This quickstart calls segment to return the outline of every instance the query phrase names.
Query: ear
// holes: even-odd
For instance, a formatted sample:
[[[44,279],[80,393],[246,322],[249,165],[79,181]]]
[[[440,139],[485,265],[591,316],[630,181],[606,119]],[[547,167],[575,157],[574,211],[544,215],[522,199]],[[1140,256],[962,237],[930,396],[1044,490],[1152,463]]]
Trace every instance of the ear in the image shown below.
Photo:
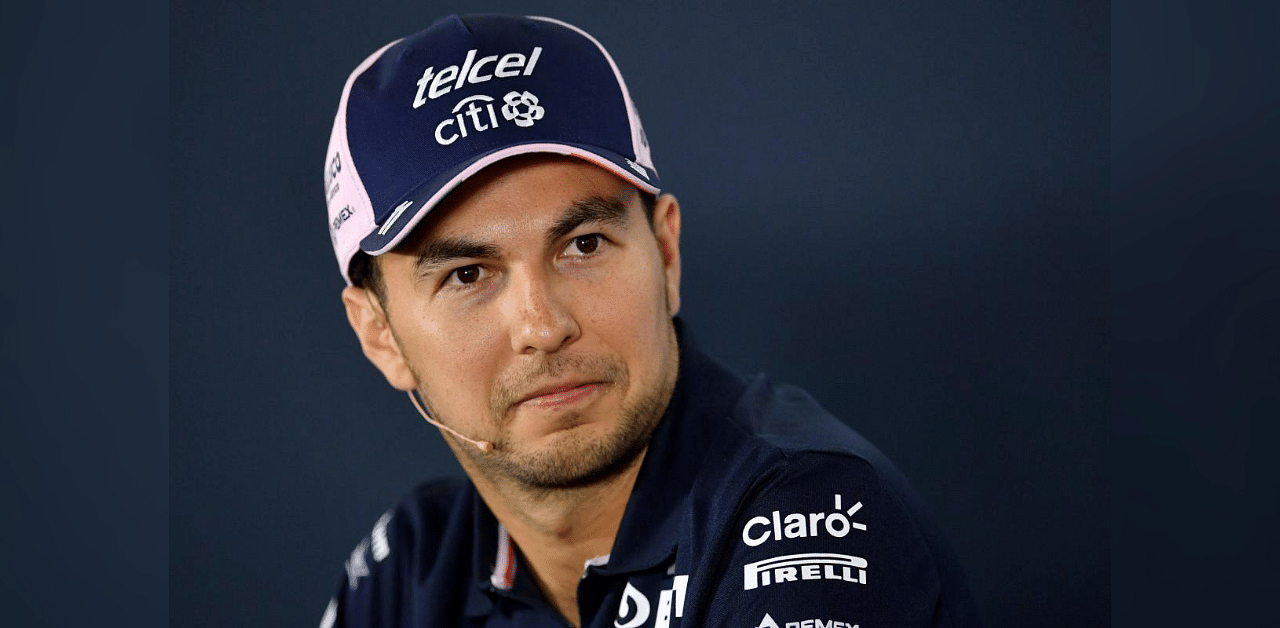
[[[659,245],[666,281],[668,309],[671,316],[675,316],[680,308],[680,290],[681,268],[679,241],[681,226],[681,218],[678,200],[672,194],[662,194],[655,200],[653,222],[654,231]]]
[[[359,341],[366,356],[382,373],[392,387],[402,391],[408,391],[417,387],[417,381],[392,331],[384,311],[373,294],[364,288],[349,286],[342,291],[342,299],[349,322]]]

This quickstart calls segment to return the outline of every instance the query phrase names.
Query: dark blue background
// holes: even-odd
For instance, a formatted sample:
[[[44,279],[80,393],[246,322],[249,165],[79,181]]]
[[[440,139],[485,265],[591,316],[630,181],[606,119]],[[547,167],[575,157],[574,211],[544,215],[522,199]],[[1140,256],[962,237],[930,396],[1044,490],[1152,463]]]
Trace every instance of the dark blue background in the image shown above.
[[[345,75],[371,51],[449,11],[492,10],[546,14],[584,27],[612,52],[639,107],[662,179],[684,206],[684,317],[708,350],[736,368],[799,384],[883,449],[916,485],[964,562],[989,626],[1105,625],[1110,611],[1109,333],[1110,13],[1106,3],[797,3],[665,8],[646,3],[496,2],[474,7],[426,3],[275,3],[256,5],[186,1],[170,5],[170,264],[170,617],[182,626],[310,625],[318,620],[348,553],[379,515],[417,481],[458,468],[438,436],[362,357],[337,298],[342,283],[325,233],[321,173],[330,126]]]
[[[0,469],[0,539],[4,539],[4,569],[0,579],[0,624],[18,626],[105,625],[162,625],[166,618],[167,490],[168,209],[166,3],[146,0],[127,4],[9,3],[0,20],[0,56],[4,61],[4,86],[0,96],[0,171],[5,197],[0,214]]]

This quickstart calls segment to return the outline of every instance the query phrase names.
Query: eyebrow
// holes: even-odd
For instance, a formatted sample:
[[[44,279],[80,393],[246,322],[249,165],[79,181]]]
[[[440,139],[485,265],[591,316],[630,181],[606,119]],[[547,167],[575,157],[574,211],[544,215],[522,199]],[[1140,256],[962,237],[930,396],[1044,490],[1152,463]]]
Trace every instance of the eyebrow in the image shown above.
[[[548,231],[546,238],[548,244],[553,244],[585,223],[599,223],[622,227],[628,225],[628,211],[621,199],[592,196],[574,202],[555,222]]]
[[[553,244],[582,225],[589,223],[600,223],[623,227],[628,224],[628,213],[626,205],[620,199],[592,196],[573,202],[549,228],[546,237],[547,244]],[[501,256],[503,250],[496,245],[455,237],[445,237],[427,241],[417,254],[414,265],[421,272],[427,272],[457,259],[493,259]]]
[[[419,272],[423,272],[445,264],[453,260],[467,258],[495,258],[500,256],[501,249],[495,245],[477,242],[461,238],[447,237],[428,241],[417,254],[415,265]]]

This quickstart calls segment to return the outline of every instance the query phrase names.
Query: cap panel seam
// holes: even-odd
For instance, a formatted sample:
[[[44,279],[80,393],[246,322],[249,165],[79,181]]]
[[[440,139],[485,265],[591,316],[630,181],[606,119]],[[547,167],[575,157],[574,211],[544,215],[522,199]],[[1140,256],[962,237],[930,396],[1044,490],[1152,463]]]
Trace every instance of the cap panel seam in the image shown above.
[[[627,115],[633,152],[638,163],[652,170],[656,171],[646,142],[642,141],[643,130],[638,113],[621,72],[611,55],[607,50],[595,37],[578,27],[563,21],[552,18],[540,16],[526,16],[530,19],[544,21],[562,26],[579,34],[594,44],[608,63],[613,73],[622,94]]]

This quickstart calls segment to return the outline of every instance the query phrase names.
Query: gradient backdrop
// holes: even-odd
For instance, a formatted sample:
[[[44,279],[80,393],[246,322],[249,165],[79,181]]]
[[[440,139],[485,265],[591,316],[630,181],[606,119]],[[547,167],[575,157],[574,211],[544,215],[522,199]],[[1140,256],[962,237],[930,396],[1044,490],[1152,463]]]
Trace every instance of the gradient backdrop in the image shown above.
[[[684,317],[704,347],[741,372],[761,371],[802,386],[895,459],[931,507],[962,559],[989,626],[1092,626],[1109,624],[1109,247],[1110,9],[1101,2],[720,3],[698,7],[644,3],[557,2],[213,3],[170,2],[171,155],[170,412],[170,618],[173,626],[308,626],[317,623],[349,552],[381,513],[420,480],[459,469],[439,437],[363,358],[339,304],[341,281],[326,237],[321,170],[330,126],[347,73],[371,51],[450,12],[497,11],[553,15],[590,31],[612,52],[639,107],[660,173],[684,207]]]

